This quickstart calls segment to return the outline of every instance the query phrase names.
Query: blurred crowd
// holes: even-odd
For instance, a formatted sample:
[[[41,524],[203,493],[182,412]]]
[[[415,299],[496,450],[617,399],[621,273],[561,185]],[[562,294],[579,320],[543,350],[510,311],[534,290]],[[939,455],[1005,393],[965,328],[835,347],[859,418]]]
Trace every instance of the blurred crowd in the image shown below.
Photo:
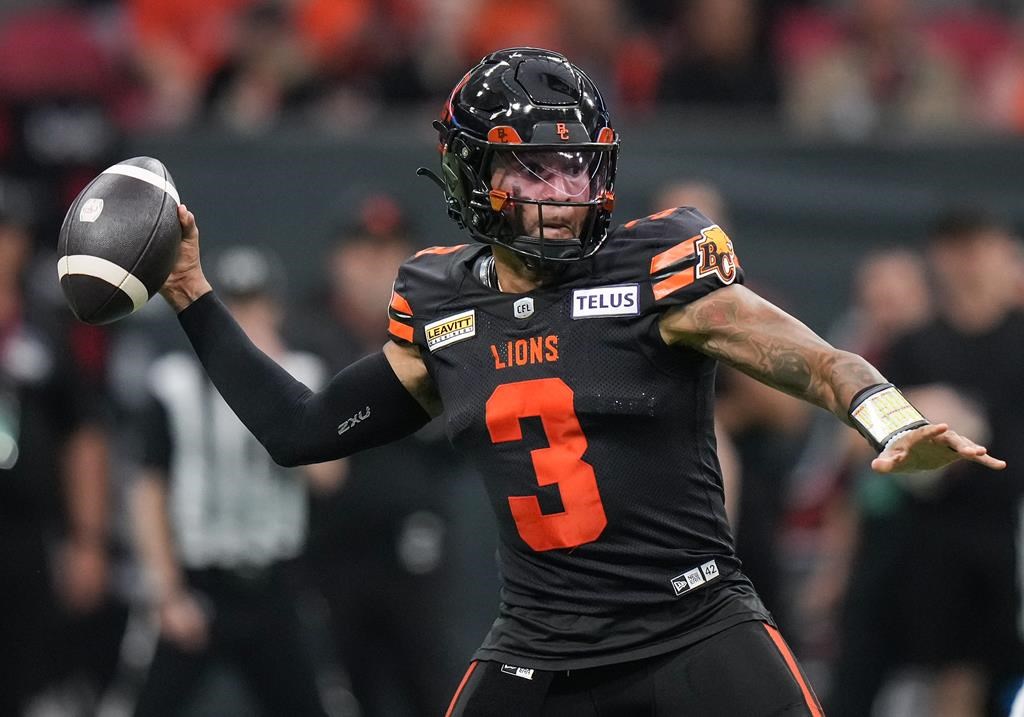
[[[194,364],[173,319],[159,301],[111,328],[74,323],[62,302],[50,255],[61,217],[86,182],[120,157],[125,135],[206,127],[251,134],[294,123],[341,135],[365,128],[399,106],[435,106],[467,67],[493,48],[525,43],[565,50],[607,88],[617,115],[679,111],[759,113],[801,133],[854,139],[934,132],[1024,132],[1024,18],[1015,2],[931,0],[635,0],[521,0],[513,5],[485,0],[103,0],[8,2],[0,6],[0,585],[0,715],[54,716],[152,714],[300,714],[274,706],[313,699],[332,717],[441,715],[472,651],[495,615],[494,530],[482,489],[434,423],[400,443],[308,471],[279,471],[227,416]],[[827,338],[872,360],[928,413],[945,416],[1011,463],[1005,474],[985,476],[959,468],[906,481],[873,475],[864,441],[832,419],[726,368],[720,373],[719,429],[729,508],[745,568],[799,654],[833,717],[991,717],[1004,714],[1024,672],[1017,609],[1020,587],[1015,552],[1022,492],[1024,250],[1013,225],[973,208],[950,207],[929,226],[861,259],[845,312]],[[312,293],[294,291],[272,246],[245,244],[210,257],[210,277],[254,341],[313,386],[385,341],[385,309],[398,263],[436,238],[423,236],[400,197],[370,194],[341,216],[309,264],[322,272]],[[649,197],[651,211],[689,203],[730,229],[728,197],[697,178],[679,178]],[[789,299],[752,272],[754,288],[784,308]]]
[[[47,2],[10,0],[0,10],[0,96],[11,102],[40,97],[89,99],[99,105],[120,129],[160,131],[214,121],[245,133],[262,132],[288,118],[342,133],[364,128],[397,105],[436,103],[470,65],[493,49],[526,44],[563,51],[594,76],[619,114],[646,114],[681,108],[756,111],[776,117],[799,131],[861,138],[883,130],[1024,132],[1024,17],[1017,2],[1001,0],[520,0],[513,5],[495,0],[51,0]]]

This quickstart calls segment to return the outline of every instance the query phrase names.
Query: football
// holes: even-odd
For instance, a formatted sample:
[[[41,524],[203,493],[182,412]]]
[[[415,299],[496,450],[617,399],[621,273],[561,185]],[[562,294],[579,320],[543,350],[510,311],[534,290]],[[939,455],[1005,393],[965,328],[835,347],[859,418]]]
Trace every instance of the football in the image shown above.
[[[158,159],[142,156],[125,160],[106,169],[86,186],[71,205],[60,230],[58,246],[58,276],[62,290],[71,310],[78,319],[88,324],[108,324],[139,310],[161,287],[176,262],[181,238],[181,228],[177,216],[179,196],[168,169]]]

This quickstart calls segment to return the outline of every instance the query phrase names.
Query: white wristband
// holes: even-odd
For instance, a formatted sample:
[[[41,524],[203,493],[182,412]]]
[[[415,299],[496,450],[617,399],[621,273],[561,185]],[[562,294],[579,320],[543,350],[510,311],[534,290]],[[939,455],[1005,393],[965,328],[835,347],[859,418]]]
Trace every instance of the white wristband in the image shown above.
[[[863,390],[854,397],[849,413],[851,420],[866,439],[881,453],[898,435],[928,423],[922,414],[907,401],[896,387],[887,383],[874,385]]]
[[[903,430],[899,431],[888,438],[884,445],[883,450],[888,450],[891,446],[894,443],[901,437],[906,434],[910,432],[915,429],[908,428]]]

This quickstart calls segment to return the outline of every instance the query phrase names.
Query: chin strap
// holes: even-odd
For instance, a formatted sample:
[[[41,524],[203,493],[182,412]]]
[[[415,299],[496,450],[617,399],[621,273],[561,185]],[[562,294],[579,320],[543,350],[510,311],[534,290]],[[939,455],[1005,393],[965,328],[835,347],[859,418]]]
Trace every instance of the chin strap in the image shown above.
[[[419,167],[416,171],[416,175],[426,177],[434,182],[443,191],[447,190],[441,178],[433,171],[425,167]]]
[[[457,201],[449,192],[444,182],[436,173],[429,169],[424,167],[419,167],[416,172],[417,176],[422,176],[427,178],[434,182],[442,191],[444,197],[446,208],[450,218],[461,228],[465,227],[459,205]]]

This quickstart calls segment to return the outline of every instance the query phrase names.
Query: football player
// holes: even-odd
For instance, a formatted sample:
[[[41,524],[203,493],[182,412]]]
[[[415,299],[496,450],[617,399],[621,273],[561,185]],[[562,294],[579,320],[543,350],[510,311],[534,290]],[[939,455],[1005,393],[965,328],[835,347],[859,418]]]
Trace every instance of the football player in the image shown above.
[[[880,453],[871,465],[880,472],[926,470],[963,458],[996,469],[1005,466],[982,447],[921,415],[865,359],[833,348],[802,324],[744,287],[744,274],[731,239],[713,220],[688,207],[669,210],[610,230],[618,141],[601,94],[586,74],[557,52],[517,47],[488,55],[455,86],[437,123],[442,156],[439,183],[450,215],[475,242],[423,250],[403,264],[395,283],[388,316],[391,340],[378,352],[342,370],[325,390],[313,394],[253,348],[231,320],[202,274],[195,217],[183,206],[179,212],[184,234],[179,263],[162,289],[217,387],[276,460],[287,465],[333,459],[407,435],[443,410],[449,439],[472,458],[483,475],[499,525],[502,588],[499,618],[475,655],[448,709],[451,717],[555,715],[822,715],[815,695],[736,559],[725,512],[713,430],[713,387],[716,362],[723,361],[780,390],[819,405],[860,431]]]

